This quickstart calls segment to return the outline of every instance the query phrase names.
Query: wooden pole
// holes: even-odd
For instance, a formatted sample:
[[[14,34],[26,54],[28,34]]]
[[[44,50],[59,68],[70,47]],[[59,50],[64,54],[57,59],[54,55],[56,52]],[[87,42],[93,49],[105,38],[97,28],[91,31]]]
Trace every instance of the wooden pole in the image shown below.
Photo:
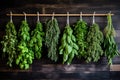
[[[67,16],[67,14],[54,14],[54,16],[63,17]],[[39,14],[39,16],[45,16],[43,17],[47,16],[45,17],[49,16],[47,17],[52,16],[53,16],[53,14]],[[109,14],[94,14],[94,16],[107,16]],[[74,17],[80,16],[80,14],[69,14],[69,16]],[[12,16],[25,16],[24,14],[12,14]],[[85,17],[93,16],[93,14],[82,14],[82,16],[87,16]],[[37,14],[26,14],[26,16],[30,16],[32,17],[33,16],[37,16]],[[6,14],[7,16],[11,16],[11,14]],[[115,14],[110,14],[113,16]]]

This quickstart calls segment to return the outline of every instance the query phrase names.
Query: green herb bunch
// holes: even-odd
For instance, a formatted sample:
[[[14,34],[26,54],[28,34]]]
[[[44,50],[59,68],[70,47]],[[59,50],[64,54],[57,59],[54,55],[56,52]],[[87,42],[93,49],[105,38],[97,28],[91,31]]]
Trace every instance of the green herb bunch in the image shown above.
[[[57,20],[55,18],[50,20],[46,23],[46,28],[45,41],[45,45],[47,46],[48,50],[48,57],[52,60],[56,62],[58,59],[58,51],[57,53],[58,49],[57,51],[58,45],[58,43],[60,31]]]
[[[98,24],[95,23],[93,24],[92,25],[89,29],[87,36],[87,44],[88,42],[87,51],[86,58],[86,62],[92,62],[90,61],[97,62],[103,54],[103,50],[101,46],[101,45],[103,42],[103,34],[100,30]]]
[[[87,41],[86,43],[87,34],[88,30],[87,32],[88,27],[87,29],[87,23],[85,21],[81,20],[77,21],[77,22],[74,28],[74,34],[76,38],[76,42],[79,47],[78,54],[79,59],[80,58],[85,56],[86,55]]]
[[[111,14],[109,13],[107,17],[108,23],[107,21],[107,25],[104,29],[104,37],[105,35],[104,40],[104,44],[105,56],[106,56],[108,60],[108,64],[110,64],[111,66],[112,62],[112,59],[117,55],[119,55],[119,53],[117,45],[114,39],[114,38],[116,34],[116,33],[113,26],[112,21]]]
[[[39,59],[41,58],[42,48],[43,43],[42,45],[44,33],[43,31],[42,24],[39,20],[36,25],[36,28],[32,31],[31,35],[32,35],[30,42],[30,46],[32,50],[33,51],[36,58]]]
[[[73,31],[70,26],[71,25],[67,24],[63,33],[63,35],[61,39],[61,44],[59,48],[59,54],[61,55],[62,53],[63,57],[63,64],[66,62],[68,65],[71,64],[72,61],[76,54],[77,56],[78,54],[77,50],[79,49],[78,45],[76,43],[76,39],[74,35],[73,36]]]
[[[34,58],[34,54],[29,45],[30,38],[29,29],[30,31],[28,24],[26,20],[23,20],[19,30],[18,36],[20,41],[19,40],[18,47],[18,55],[16,60],[16,64],[19,65],[20,68],[23,69],[29,69],[29,65],[32,64]]]
[[[7,59],[7,66],[8,64],[11,68],[12,67],[14,62],[15,62],[16,56],[17,52],[16,54],[17,39],[17,33],[15,27],[15,26],[12,21],[11,21],[7,23],[5,33],[6,31],[5,37],[4,35],[3,41],[1,41],[3,48],[3,57],[7,57],[8,61]]]

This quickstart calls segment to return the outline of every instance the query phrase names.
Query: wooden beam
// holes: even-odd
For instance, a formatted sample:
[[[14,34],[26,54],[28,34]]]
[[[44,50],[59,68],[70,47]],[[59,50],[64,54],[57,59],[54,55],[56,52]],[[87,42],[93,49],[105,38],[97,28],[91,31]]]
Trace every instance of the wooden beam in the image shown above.
[[[117,65],[110,65],[110,71],[120,71],[120,64],[115,64]]]
[[[12,15],[13,16],[25,16],[25,14],[5,14],[8,16]],[[68,14],[58,14],[54,14],[55,17],[56,16],[63,17],[68,16],[68,15]],[[39,14],[39,16],[42,16],[47,17],[52,16],[54,15],[53,14]],[[96,16],[100,16],[98,17],[103,16],[107,16],[109,14],[94,14],[95,17]],[[69,14],[70,17],[75,17],[80,16],[80,14]],[[84,16],[88,17],[93,16],[93,14],[82,14],[82,16]],[[37,14],[26,14],[26,16],[28,16],[33,17],[31,16],[35,17],[33,16],[38,16]],[[110,14],[113,16],[115,14]]]

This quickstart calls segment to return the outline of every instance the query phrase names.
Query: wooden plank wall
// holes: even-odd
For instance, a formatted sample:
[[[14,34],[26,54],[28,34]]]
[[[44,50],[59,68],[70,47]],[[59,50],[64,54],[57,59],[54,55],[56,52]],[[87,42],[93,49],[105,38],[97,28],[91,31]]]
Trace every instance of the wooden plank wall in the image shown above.
[[[107,62],[106,57],[103,56],[97,63],[85,63],[84,61],[76,59],[74,59],[71,65],[62,65],[61,62],[62,59],[59,59],[58,63],[57,61],[56,63],[47,58],[47,52],[44,50],[42,59],[40,60],[34,60],[34,62],[31,66],[29,70],[20,70],[16,68],[10,68],[6,66],[6,60],[1,58],[0,59],[0,80],[119,80],[120,72],[117,70],[120,70],[119,66],[120,62],[120,57],[118,56],[113,59],[113,64],[111,67],[107,65]],[[38,11],[41,13],[53,13],[51,12],[60,13],[64,13],[68,12],[73,13],[78,13],[82,11],[84,13],[93,13],[94,11],[97,13],[107,13],[110,11],[115,14],[112,18],[114,27],[117,33],[117,35],[115,39],[118,45],[120,52],[120,9],[118,0],[114,0],[107,1],[109,0],[104,1],[104,0],[99,1],[95,0],[90,0],[93,2],[91,3],[90,4],[89,0],[82,1],[74,0],[57,0],[55,1],[51,0],[51,2],[50,4],[50,0],[45,0],[47,1],[42,0],[38,1],[40,0],[33,1],[34,4],[29,4],[24,0],[18,0],[20,3],[17,2],[17,0],[14,0],[14,4],[12,7],[12,5],[5,7],[4,5],[0,10],[0,40],[2,40],[2,38],[5,32],[5,26],[9,19],[5,14],[10,12],[11,11],[14,13],[23,13],[23,11],[27,13],[35,13]],[[106,17],[96,17],[96,21],[99,25],[101,30],[106,26],[107,21]],[[59,25],[62,32],[66,24],[66,17],[56,17],[59,23]],[[27,18],[29,25],[31,28],[32,30],[35,26],[36,22],[36,17],[27,17]],[[14,24],[16,25],[17,30],[18,30],[22,20],[25,18],[23,17],[13,17]],[[79,18],[80,17],[70,17],[70,24],[73,25]],[[90,26],[92,22],[92,17],[83,17],[83,18],[89,25]],[[40,17],[41,22],[43,23],[52,17]],[[0,56],[2,53],[2,51],[0,51]],[[36,3],[40,3],[41,4],[36,4]],[[28,2],[31,3],[33,2]],[[1,44],[0,47],[1,49]]]

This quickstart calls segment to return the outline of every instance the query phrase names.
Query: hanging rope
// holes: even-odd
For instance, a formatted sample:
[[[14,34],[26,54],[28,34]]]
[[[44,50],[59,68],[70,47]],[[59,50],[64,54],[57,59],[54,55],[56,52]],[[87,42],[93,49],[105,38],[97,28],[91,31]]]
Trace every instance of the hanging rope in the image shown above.
[[[82,12],[80,12],[80,21],[82,21]]]
[[[23,11],[25,22],[27,20],[26,17],[26,13],[24,12]]]
[[[10,22],[12,23],[13,22],[12,17],[12,12],[10,10]]]
[[[37,22],[41,21],[39,19],[39,12],[37,12]]]
[[[67,12],[67,25],[69,25],[69,12]]]
[[[53,11],[52,18],[53,21],[54,17],[55,13]]]
[[[93,14],[93,25],[95,22],[95,11]]]

